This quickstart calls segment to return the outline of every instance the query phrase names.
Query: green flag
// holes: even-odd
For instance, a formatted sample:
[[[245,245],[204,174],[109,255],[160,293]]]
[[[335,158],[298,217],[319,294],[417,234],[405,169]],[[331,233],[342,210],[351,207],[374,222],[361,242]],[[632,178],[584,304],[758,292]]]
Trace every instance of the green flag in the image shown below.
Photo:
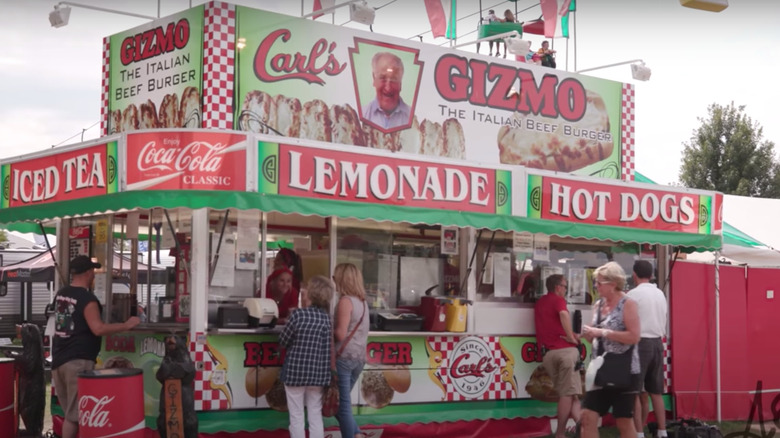
[[[451,0],[450,13],[450,18],[446,34],[446,39],[456,39],[457,35],[456,30],[456,23],[457,19],[456,6],[456,0]]]
[[[569,19],[571,12],[576,11],[576,0],[571,0],[569,4],[568,12],[561,17],[561,22],[562,36],[568,39],[569,35]]]

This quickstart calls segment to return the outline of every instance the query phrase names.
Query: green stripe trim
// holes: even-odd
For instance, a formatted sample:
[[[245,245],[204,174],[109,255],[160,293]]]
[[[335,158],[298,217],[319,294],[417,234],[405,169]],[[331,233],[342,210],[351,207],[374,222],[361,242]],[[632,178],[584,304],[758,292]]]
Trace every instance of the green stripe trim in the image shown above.
[[[429,403],[423,404],[390,405],[380,410],[364,407],[353,407],[358,425],[374,425],[379,426],[387,424],[439,423],[461,421],[474,421],[507,418],[555,417],[557,403],[543,402],[531,399],[514,399],[512,400]],[[222,432],[229,433],[247,431],[288,429],[289,421],[288,412],[280,412],[269,409],[249,410],[207,411],[197,412],[199,424],[199,432],[213,434]],[[64,416],[56,396],[53,395],[50,406],[52,415]],[[146,427],[156,429],[157,416],[145,416]],[[667,410],[672,410],[673,398],[669,393],[662,396]],[[338,425],[334,417],[323,418],[325,428]]]
[[[275,211],[287,214],[296,213],[307,215],[330,216],[398,222],[438,224],[448,226],[470,227],[509,231],[527,231],[559,236],[600,240],[675,245],[710,250],[720,249],[722,244],[720,235],[703,235],[655,230],[649,230],[552,221],[540,219],[481,213],[397,206],[263,194],[251,192],[213,191],[157,191],[152,190],[116,193],[82,199],[4,209],[0,209],[0,223],[10,223],[70,216],[79,216],[136,209],[165,208],[171,209],[181,207],[195,209],[210,207],[219,210],[230,208],[245,210]]]

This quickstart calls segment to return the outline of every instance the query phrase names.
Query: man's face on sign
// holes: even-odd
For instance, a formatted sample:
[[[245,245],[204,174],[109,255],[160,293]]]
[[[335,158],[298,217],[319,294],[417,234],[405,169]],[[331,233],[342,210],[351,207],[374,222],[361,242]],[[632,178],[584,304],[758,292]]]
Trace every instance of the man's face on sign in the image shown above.
[[[376,90],[376,95],[380,108],[385,112],[389,113],[396,109],[400,101],[401,82],[403,73],[403,68],[400,62],[390,57],[385,56],[379,58],[373,73],[373,83]]]

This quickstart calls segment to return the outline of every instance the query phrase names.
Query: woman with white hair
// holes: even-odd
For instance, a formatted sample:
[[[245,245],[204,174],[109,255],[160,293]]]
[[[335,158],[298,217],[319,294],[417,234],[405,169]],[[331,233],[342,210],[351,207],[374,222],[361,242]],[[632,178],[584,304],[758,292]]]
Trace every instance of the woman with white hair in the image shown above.
[[[631,383],[625,385],[609,385],[596,378],[596,386],[587,391],[582,405],[581,436],[585,438],[598,438],[598,419],[611,409],[620,433],[621,438],[632,438],[637,437],[633,422],[633,413],[638,386],[638,377],[640,370],[638,351],[635,347],[640,338],[640,325],[637,303],[630,299],[623,290],[626,283],[626,275],[621,266],[614,262],[610,262],[594,270],[594,284],[600,297],[594,306],[593,326],[583,326],[583,336],[593,344],[593,359],[606,353],[613,355],[612,359],[624,355],[625,361],[621,361],[619,367],[611,369],[628,377]]]

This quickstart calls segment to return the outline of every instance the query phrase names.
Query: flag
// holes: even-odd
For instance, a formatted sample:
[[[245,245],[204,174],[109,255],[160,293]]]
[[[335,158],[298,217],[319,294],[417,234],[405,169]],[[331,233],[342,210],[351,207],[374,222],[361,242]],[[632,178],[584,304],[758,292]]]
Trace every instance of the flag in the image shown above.
[[[554,38],[557,23],[558,13],[557,0],[541,0],[541,5],[542,13],[545,25],[545,37],[550,38]]]
[[[446,37],[449,39],[457,39],[456,24],[457,20],[456,5],[456,0],[451,0],[450,11],[450,16],[449,25],[447,29]]]
[[[561,22],[562,36],[569,39],[569,24],[570,12],[576,11],[576,0],[565,0],[564,3],[559,12],[561,16]],[[562,7],[566,5],[566,8]]]
[[[434,38],[446,36],[447,26],[445,12],[441,0],[425,0],[425,6],[431,26],[431,30]]]
[[[314,0],[314,4],[312,12],[315,12],[319,10],[333,7],[335,4],[335,0]],[[326,14],[316,14],[311,18],[316,19]]]

